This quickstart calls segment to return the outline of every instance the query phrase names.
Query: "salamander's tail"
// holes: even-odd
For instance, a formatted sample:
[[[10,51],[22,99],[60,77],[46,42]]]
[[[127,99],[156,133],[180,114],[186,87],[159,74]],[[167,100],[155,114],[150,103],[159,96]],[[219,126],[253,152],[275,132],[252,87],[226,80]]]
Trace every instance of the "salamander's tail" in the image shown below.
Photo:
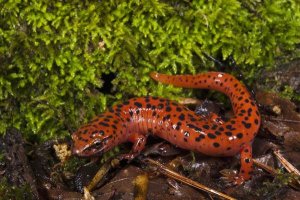
[[[171,75],[161,74],[153,71],[150,75],[153,79],[159,82],[185,88],[193,88],[210,89],[219,91],[226,94],[230,98],[234,112],[237,118],[240,119],[241,123],[245,123],[250,120],[243,121],[245,116],[245,120],[249,118],[254,119],[252,128],[256,131],[258,130],[260,123],[260,117],[258,112],[258,108],[255,103],[251,95],[245,86],[233,76],[229,74],[220,72],[209,72],[193,75]],[[256,118],[252,118],[253,114],[257,116]]]

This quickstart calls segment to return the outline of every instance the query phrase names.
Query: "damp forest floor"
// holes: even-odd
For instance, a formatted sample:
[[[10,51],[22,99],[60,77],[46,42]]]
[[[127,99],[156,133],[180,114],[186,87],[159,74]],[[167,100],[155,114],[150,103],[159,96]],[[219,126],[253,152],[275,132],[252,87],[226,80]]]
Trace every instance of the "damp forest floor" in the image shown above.
[[[103,159],[84,159],[76,158],[70,155],[71,140],[69,138],[58,140],[50,140],[41,144],[29,144],[22,137],[21,131],[13,128],[7,129],[6,135],[1,138],[0,145],[1,154],[0,163],[0,199],[99,199],[103,200],[122,199],[143,199],[143,193],[149,200],[204,199],[221,199],[220,197],[212,195],[187,185],[178,180],[163,175],[158,168],[142,161],[147,157],[157,161],[172,170],[188,178],[236,199],[300,199],[299,175],[297,171],[300,167],[300,102],[284,98],[273,92],[265,92],[257,82],[256,93],[256,99],[262,115],[262,125],[258,134],[253,143],[253,156],[256,161],[273,169],[273,173],[256,164],[252,179],[242,185],[233,186],[225,182],[221,177],[220,171],[227,169],[233,172],[239,169],[239,157],[215,158],[180,149],[159,138],[152,137],[148,140],[146,148],[142,156],[129,163],[122,162],[116,167],[109,169],[102,179],[89,194],[84,196],[83,192],[84,186],[88,185],[95,174],[100,167],[115,156],[129,150],[130,146],[126,144],[105,155]],[[300,91],[300,66],[298,62],[277,71],[264,74],[265,77],[271,77],[275,75],[285,84],[291,85],[296,93]],[[223,104],[211,102],[209,106],[223,111]],[[285,167],[287,162],[295,168],[291,174]],[[230,110],[223,114],[228,116],[232,115]],[[143,177],[144,181],[138,182],[138,177]]]

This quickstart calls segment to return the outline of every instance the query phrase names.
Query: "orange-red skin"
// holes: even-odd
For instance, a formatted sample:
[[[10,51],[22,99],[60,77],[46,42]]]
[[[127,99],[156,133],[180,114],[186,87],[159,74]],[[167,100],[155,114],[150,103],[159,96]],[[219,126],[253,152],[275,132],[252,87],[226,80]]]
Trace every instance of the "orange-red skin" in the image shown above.
[[[261,120],[257,105],[244,85],[231,75],[219,72],[209,72],[196,75],[179,75],[171,76],[154,72],[149,75],[159,82],[180,87],[210,89],[219,91],[226,94],[230,98],[235,116],[225,122],[219,119],[215,113],[211,113],[210,117],[199,116],[184,106],[168,99],[153,97],[146,97],[134,98],[114,106],[104,113],[98,116],[88,124],[82,127],[72,135],[74,144],[73,149],[74,154],[81,156],[92,156],[97,155],[106,151],[117,145],[128,141],[133,143],[133,148],[131,153],[128,158],[137,154],[144,148],[148,135],[155,135],[160,137],[181,148],[203,153],[212,156],[232,156],[240,153],[241,161],[241,168],[239,174],[234,181],[235,184],[240,184],[249,179],[253,170],[252,151],[251,144],[260,126]]]

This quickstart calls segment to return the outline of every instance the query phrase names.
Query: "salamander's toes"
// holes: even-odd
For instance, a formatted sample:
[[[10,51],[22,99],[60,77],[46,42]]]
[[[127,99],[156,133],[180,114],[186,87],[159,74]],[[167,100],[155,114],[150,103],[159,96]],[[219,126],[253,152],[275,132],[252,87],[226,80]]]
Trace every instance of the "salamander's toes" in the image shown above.
[[[222,175],[221,180],[222,180],[227,183],[226,184],[227,186],[231,186],[240,185],[244,183],[245,181],[244,177],[240,174],[237,174],[237,171],[228,169],[223,169],[225,170],[221,170],[220,172]]]

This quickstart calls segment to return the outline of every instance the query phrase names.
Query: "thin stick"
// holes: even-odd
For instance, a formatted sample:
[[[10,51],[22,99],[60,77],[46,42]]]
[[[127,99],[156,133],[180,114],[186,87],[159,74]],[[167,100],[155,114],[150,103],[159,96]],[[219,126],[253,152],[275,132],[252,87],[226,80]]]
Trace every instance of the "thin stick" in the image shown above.
[[[210,193],[208,194],[213,194],[228,200],[236,200],[236,199],[212,189],[205,186],[199,183],[185,177],[171,170],[165,166],[158,162],[154,160],[147,158],[143,160],[143,161],[147,162],[159,168],[160,172],[168,177],[169,177],[182,182],[186,184],[201,190]]]
[[[294,167],[290,162],[286,160],[282,154],[281,154],[279,150],[275,150],[274,153],[277,158],[289,173],[293,173],[297,175],[298,176],[300,176],[300,174],[299,170]]]

